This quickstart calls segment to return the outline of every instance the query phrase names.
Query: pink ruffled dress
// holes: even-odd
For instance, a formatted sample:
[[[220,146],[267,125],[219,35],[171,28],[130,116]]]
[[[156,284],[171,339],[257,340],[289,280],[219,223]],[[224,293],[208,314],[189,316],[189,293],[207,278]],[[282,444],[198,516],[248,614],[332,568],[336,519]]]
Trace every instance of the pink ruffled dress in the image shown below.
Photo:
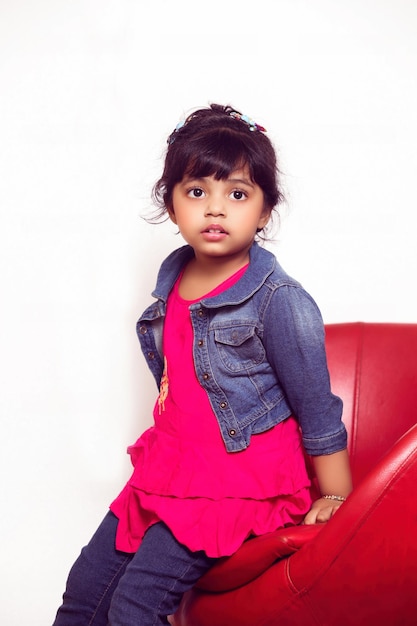
[[[286,525],[299,523],[312,504],[298,424],[292,416],[264,433],[252,436],[250,446],[242,452],[228,453],[222,440],[219,427],[206,393],[196,378],[193,360],[193,334],[188,306],[195,301],[185,301],[179,296],[178,281],[169,296],[164,332],[165,369],[154,411],[154,424],[128,449],[134,468],[133,474],[123,490],[110,507],[119,520],[115,548],[127,552],[136,552],[149,525],[162,521],[170,528],[176,539],[193,551],[204,550],[209,557],[219,557],[233,554],[248,536],[264,534]],[[206,296],[215,296],[235,283],[244,274],[245,267]]]

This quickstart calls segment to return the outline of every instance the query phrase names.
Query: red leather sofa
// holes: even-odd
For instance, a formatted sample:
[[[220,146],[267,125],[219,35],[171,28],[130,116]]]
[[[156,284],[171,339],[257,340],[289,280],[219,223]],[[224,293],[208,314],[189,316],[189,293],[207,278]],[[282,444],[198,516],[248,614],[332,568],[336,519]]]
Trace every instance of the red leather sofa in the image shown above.
[[[217,563],[183,599],[181,606],[171,621],[175,626],[362,626],[417,626],[417,324],[390,324],[352,323],[326,326],[326,344],[332,388],[344,400],[344,419],[349,435],[349,450],[354,483],[353,493],[327,524],[287,528],[247,541],[236,554]]]

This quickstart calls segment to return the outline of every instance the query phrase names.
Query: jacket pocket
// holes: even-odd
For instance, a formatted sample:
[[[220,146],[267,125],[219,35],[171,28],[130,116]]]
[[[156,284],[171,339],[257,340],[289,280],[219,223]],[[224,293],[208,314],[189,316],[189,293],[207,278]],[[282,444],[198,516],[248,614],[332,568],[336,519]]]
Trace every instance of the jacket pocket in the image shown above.
[[[214,337],[219,356],[222,362],[227,369],[232,372],[236,372],[248,370],[262,363],[266,358],[264,347],[259,337],[257,336],[255,327],[250,325],[238,325],[232,327],[214,329]]]

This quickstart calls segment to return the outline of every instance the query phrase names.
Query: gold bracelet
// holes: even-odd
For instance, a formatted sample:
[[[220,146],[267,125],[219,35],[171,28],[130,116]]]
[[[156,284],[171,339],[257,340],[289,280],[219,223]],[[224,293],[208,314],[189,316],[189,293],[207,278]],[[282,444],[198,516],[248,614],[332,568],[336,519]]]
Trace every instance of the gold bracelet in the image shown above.
[[[326,499],[338,501],[342,502],[346,501],[346,497],[335,495],[322,495],[321,497]]]

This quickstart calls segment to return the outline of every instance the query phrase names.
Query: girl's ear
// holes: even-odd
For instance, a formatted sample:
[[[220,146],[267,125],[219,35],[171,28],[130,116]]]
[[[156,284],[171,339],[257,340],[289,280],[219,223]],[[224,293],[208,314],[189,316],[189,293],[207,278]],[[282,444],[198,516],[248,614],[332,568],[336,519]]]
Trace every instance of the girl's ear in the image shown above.
[[[272,210],[268,207],[265,207],[259,220],[257,227],[257,232],[259,232],[266,226],[270,219]]]
[[[176,217],[175,218],[175,213],[172,207],[167,207],[167,209],[169,217],[174,224],[177,224]]]

